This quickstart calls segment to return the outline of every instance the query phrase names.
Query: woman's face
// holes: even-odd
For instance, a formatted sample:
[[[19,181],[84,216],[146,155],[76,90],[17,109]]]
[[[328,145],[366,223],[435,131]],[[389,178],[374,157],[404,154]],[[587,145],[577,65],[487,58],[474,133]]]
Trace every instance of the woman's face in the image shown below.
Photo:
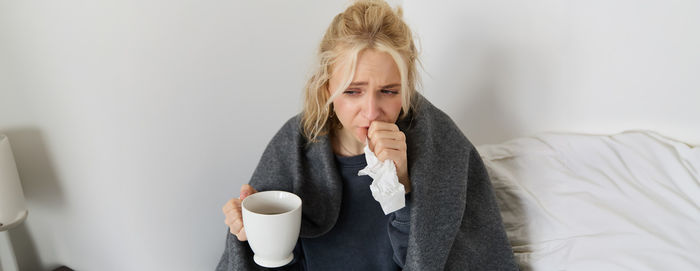
[[[398,68],[392,57],[387,53],[372,49],[365,49],[359,53],[354,77],[349,87],[343,90],[336,89],[345,80],[344,76],[348,74],[349,65],[340,65],[340,67],[333,67],[331,77],[329,81],[329,91],[331,95],[338,91],[343,91],[333,102],[335,113],[343,127],[340,132],[350,135],[359,142],[364,143],[367,136],[367,131],[372,121],[379,121],[391,123],[396,123],[402,107],[401,90],[401,80]]]

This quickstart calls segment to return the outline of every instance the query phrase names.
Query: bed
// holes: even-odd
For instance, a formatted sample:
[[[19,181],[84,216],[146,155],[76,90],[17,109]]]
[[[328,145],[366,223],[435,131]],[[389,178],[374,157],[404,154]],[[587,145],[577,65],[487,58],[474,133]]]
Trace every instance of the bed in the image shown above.
[[[700,270],[700,148],[651,131],[628,131],[611,135],[595,135],[556,133],[541,133],[533,136],[517,138],[503,143],[477,146],[491,178],[506,230],[517,260],[522,270]]]

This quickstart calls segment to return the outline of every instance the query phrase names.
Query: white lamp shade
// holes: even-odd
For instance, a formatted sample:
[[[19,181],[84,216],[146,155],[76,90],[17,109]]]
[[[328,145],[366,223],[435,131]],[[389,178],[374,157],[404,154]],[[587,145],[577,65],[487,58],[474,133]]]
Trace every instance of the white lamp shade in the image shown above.
[[[3,228],[16,223],[20,220],[23,219],[27,212],[23,193],[17,169],[10,146],[8,137],[4,135],[0,134],[0,222]]]

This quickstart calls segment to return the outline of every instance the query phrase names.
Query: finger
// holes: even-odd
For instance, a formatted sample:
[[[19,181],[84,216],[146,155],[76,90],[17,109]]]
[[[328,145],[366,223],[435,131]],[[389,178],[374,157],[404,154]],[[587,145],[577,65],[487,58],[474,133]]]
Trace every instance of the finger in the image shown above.
[[[225,213],[225,223],[228,225],[232,225],[233,223],[236,219],[242,219],[242,214],[240,210],[241,209],[232,209]]]
[[[228,209],[224,214],[225,214],[225,223],[230,226],[236,219],[241,219],[242,217],[242,215],[241,208],[230,208],[232,209]]]
[[[377,141],[376,142],[374,147],[375,153],[380,153],[384,150],[387,149],[391,150],[404,151],[405,153],[406,146],[405,142],[401,141],[393,140],[389,139],[386,139]]]
[[[232,200],[234,199],[232,199],[228,201],[222,206],[222,211],[224,214],[228,212],[227,211],[231,209],[232,207],[233,209],[233,205]]]
[[[379,121],[373,121],[370,125],[369,129],[368,130],[368,137],[370,137],[371,138],[374,133],[374,132],[379,131],[399,131],[399,130],[398,126],[392,123],[383,122]]]
[[[374,152],[376,153],[376,145],[378,141],[383,140],[389,140],[400,141],[405,143],[405,135],[403,132],[399,131],[389,131],[383,130],[379,131],[380,130],[373,132],[373,135],[369,140],[370,149]]]
[[[230,200],[222,207],[222,211],[224,215],[227,215],[232,212],[236,210],[238,210],[239,213],[240,211],[240,204],[241,200],[236,198]]]
[[[227,225],[231,232],[231,233],[236,234],[241,231],[241,228],[243,228],[243,223],[240,219],[236,219],[231,217],[227,217],[226,220],[226,227]]]
[[[258,192],[258,191],[248,184],[243,184],[240,190],[240,194],[239,199],[241,199],[241,200],[250,195]]]
[[[236,235],[240,242],[241,241],[247,241],[247,236],[244,228],[241,228],[241,229],[237,235],[236,233]]]
[[[231,210],[236,208],[240,208],[240,204],[241,200],[237,198],[234,198],[230,200],[222,207],[222,211],[225,213],[227,213]]]
[[[241,233],[242,228],[238,227],[235,227],[231,225],[230,227],[229,225],[230,232],[235,235],[239,235],[240,231]]]
[[[226,224],[229,228],[231,233],[234,234],[238,234],[240,231],[243,226],[244,228],[244,226],[241,219],[236,219],[232,222],[229,222]]]
[[[238,218],[242,217],[242,215],[241,208],[233,208],[229,210],[224,214],[228,217]]]
[[[374,137],[370,141],[370,148],[376,153],[380,152],[384,148],[397,149],[395,150],[406,151],[406,146],[405,135],[400,131],[376,131]]]
[[[230,226],[233,232],[239,232],[244,226],[242,219],[238,218],[233,221]]]
[[[394,161],[396,167],[398,168],[399,166],[399,162],[403,161],[405,159],[402,152],[397,150],[389,149],[385,149],[380,152],[377,155],[378,160],[382,161],[382,162],[388,159]]]
[[[372,141],[376,141],[384,139],[391,140],[401,141],[405,141],[405,135],[403,132],[399,131],[376,131],[371,139]]]

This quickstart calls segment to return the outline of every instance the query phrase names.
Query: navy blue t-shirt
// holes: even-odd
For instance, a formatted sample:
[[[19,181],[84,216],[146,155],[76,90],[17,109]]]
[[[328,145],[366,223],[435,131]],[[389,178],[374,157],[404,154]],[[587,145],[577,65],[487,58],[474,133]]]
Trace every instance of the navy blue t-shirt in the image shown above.
[[[388,215],[384,214],[379,203],[373,198],[369,186],[373,180],[368,176],[357,176],[358,171],[367,166],[364,154],[356,156],[348,157],[336,156],[336,160],[343,182],[342,200],[339,216],[334,226],[328,233],[316,238],[300,238],[295,251],[295,260],[292,264],[292,269],[311,270],[400,270],[403,266],[405,259],[408,240],[410,210],[408,206]]]

